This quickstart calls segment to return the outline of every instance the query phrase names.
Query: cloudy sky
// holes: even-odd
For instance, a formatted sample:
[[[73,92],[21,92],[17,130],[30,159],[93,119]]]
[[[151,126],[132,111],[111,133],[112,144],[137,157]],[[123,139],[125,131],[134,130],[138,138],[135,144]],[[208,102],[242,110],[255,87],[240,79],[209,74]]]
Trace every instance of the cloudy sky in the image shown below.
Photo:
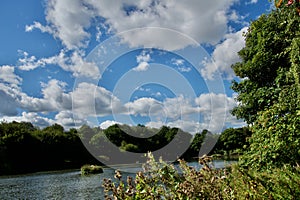
[[[2,0],[0,8],[0,45],[0,121],[28,121],[43,128],[57,122],[67,128],[80,126],[84,124],[105,128],[116,122],[133,125],[140,124],[158,128],[164,125],[181,128],[192,133],[200,131],[205,128],[217,133],[225,128],[242,126],[243,122],[230,115],[230,110],[238,103],[234,101],[234,92],[230,90],[230,84],[233,79],[238,80],[231,69],[231,65],[239,60],[237,53],[244,45],[243,33],[247,31],[250,22],[262,14],[269,12],[273,5],[267,0],[221,0],[145,0],[141,1],[131,0],[51,0],[47,1],[25,0]]]

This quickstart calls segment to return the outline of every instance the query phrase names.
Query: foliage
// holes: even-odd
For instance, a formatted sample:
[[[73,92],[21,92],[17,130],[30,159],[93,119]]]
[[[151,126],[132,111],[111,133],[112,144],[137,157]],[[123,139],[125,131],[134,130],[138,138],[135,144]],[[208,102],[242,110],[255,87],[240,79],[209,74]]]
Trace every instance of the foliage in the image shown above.
[[[225,155],[231,155],[235,153],[241,153],[247,148],[249,144],[248,145],[247,139],[251,136],[252,132],[249,129],[249,127],[244,127],[240,128],[229,128],[223,131],[219,138],[217,143],[215,146],[213,153],[217,153]]]
[[[224,199],[270,199],[300,199],[300,166],[292,167],[287,165],[280,168],[274,168],[268,172],[262,172],[258,171],[254,168],[249,170],[244,169],[236,165],[233,165],[230,171],[226,184],[228,184],[228,187],[232,189],[230,196]]]
[[[290,88],[285,92],[289,92],[280,99],[280,103],[273,106],[268,110],[261,113],[261,115],[252,129],[254,133],[252,137],[249,141],[250,143],[249,151],[241,157],[241,164],[259,169],[269,169],[272,167],[280,167],[285,164],[295,164],[300,161],[300,105],[300,100],[296,94],[296,88]],[[291,97],[294,93],[294,98],[286,98],[287,95]]]
[[[149,151],[154,151],[163,148],[164,146],[165,150],[160,152],[160,155],[173,161],[179,157],[189,160],[194,159],[199,156],[199,152],[209,152],[212,150],[205,148],[213,146],[205,143],[217,140],[217,135],[212,134],[207,130],[203,130],[202,133],[196,133],[194,136],[177,128],[172,128],[164,126],[159,129],[155,129],[143,126],[113,125],[104,130],[98,127],[92,128],[86,125],[84,125],[78,129],[73,128],[66,132],[61,125],[56,124],[40,129],[27,122],[13,122],[9,123],[1,122],[0,127],[0,174],[10,174],[30,172],[45,170],[52,170],[74,168],[79,168],[86,163],[102,164],[95,158],[100,158],[106,160],[116,159],[119,164],[133,163],[137,160],[131,160],[126,157],[117,158],[113,158],[113,155],[121,155],[125,151],[140,153],[145,153]],[[222,135],[227,132],[222,133],[220,137],[222,140],[216,144],[218,151],[228,151],[232,152],[236,147],[231,139],[239,136],[230,137],[235,133],[235,129],[231,129],[233,133],[229,133],[225,136]],[[111,148],[111,143],[114,143],[117,148]],[[87,146],[89,151],[93,151],[93,156],[87,150]],[[235,142],[238,143],[242,142],[242,139]],[[225,145],[226,142],[231,144]],[[228,140],[224,139],[228,136]]]
[[[283,6],[290,7],[295,7],[296,12],[299,14],[300,17],[300,1],[298,0],[274,0],[275,6],[278,8],[282,8]]]
[[[296,39],[300,37],[300,18],[296,16],[288,9],[274,11],[268,15],[263,15],[257,20],[252,23],[246,35],[246,46],[238,53],[243,61],[234,65],[233,68],[237,76],[244,79],[240,82],[234,82],[232,87],[238,94],[237,99],[241,104],[232,111],[239,118],[243,118],[250,124],[254,122],[258,116],[258,112],[264,110],[278,102],[278,97],[282,87],[294,84],[294,79],[291,79],[290,73],[291,61],[290,57],[292,44]]]
[[[294,6],[277,9],[267,15],[263,15],[251,24],[246,35],[246,46],[239,53],[242,61],[233,66],[234,71],[239,77],[243,78],[241,82],[233,82],[232,87],[238,94],[237,99],[240,103],[232,112],[239,118],[243,118],[250,126],[253,134],[249,141],[250,145],[247,152],[241,158],[241,164],[246,167],[255,167],[260,170],[269,169],[273,167],[280,167],[286,164],[290,164],[294,165],[300,161],[300,91],[299,79],[300,73],[300,18],[297,12],[294,12]]]
[[[99,130],[95,134],[91,139],[90,144],[92,145],[89,147],[95,149],[96,154],[100,154],[98,155],[108,157],[112,155],[112,148],[108,145],[112,143],[115,146],[119,148],[118,154],[127,151],[137,153],[145,153],[149,151],[155,151],[160,149],[166,146],[171,142],[172,142],[171,148],[182,148],[190,145],[192,139],[192,135],[177,128],[171,128],[163,125],[160,129],[156,129],[147,127],[140,125],[136,126],[120,125],[116,124],[111,126],[104,130]],[[170,154],[176,154],[171,157],[180,157],[176,153],[176,149],[169,149],[163,152],[162,151],[164,157],[170,157]],[[187,149],[183,149],[180,153],[184,153]],[[124,160],[124,162],[130,162],[130,160]],[[121,158],[119,161],[121,162]]]
[[[200,167],[191,167],[184,160],[179,160],[178,166],[159,160],[157,163],[149,152],[147,162],[142,172],[139,172],[133,177],[127,175],[126,182],[120,171],[116,170],[115,175],[115,181],[108,179],[103,179],[103,184],[105,195],[105,199],[124,199],[128,200],[151,199],[229,199],[299,199],[300,195],[300,167],[285,166],[282,168],[274,168],[271,173],[255,171],[255,169],[247,170],[242,168],[235,164],[223,169],[215,169],[211,164],[211,158],[206,156],[199,159]]]
[[[32,172],[44,170],[53,170],[79,167],[85,163],[95,161],[86,150],[78,136],[76,129],[70,129],[69,131],[65,131],[63,127],[57,124],[45,128],[41,130],[35,127],[31,123],[25,122],[13,122],[9,123],[3,122],[0,125],[0,175]]]
[[[207,157],[200,158],[199,163],[203,166],[200,170],[189,166],[185,161],[179,159],[179,169],[174,165],[164,162],[161,158],[157,163],[152,154],[148,152],[148,160],[144,167],[144,172],[138,172],[134,178],[129,176],[127,177],[126,182],[122,179],[122,175],[120,171],[116,170],[115,179],[116,177],[116,183],[109,179],[104,179],[103,185],[106,199],[182,199],[205,199],[209,198],[216,199],[222,199],[223,190],[219,190],[222,188],[222,179],[226,178],[224,170],[216,170],[211,167],[211,159]],[[226,187],[224,192],[227,192]]]

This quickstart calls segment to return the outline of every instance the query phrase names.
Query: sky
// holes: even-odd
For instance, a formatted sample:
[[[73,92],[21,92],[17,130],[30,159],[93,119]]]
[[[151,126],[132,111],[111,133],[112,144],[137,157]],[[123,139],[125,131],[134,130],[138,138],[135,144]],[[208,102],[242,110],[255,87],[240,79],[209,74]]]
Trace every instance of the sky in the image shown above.
[[[271,11],[273,4],[267,0],[212,0],[208,1],[196,0],[105,0],[101,1],[91,0],[51,0],[47,1],[25,0],[2,0],[0,5],[0,103],[0,121],[26,121],[42,128],[57,123],[62,125],[66,129],[79,127],[84,124],[106,128],[115,123],[133,125],[141,124],[159,129],[163,125],[180,128],[191,133],[195,133],[207,129],[214,133],[219,133],[226,128],[244,126],[244,122],[231,115],[229,111],[239,103],[235,101],[236,94],[229,88],[232,80],[239,81],[230,66],[240,60],[237,53],[245,46],[244,35],[250,23],[262,14]]]

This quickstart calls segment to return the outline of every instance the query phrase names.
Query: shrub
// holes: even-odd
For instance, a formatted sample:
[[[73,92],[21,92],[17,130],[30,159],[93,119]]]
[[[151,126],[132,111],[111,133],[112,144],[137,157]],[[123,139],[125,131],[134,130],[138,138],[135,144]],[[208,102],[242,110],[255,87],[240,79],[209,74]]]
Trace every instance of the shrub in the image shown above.
[[[223,179],[226,179],[226,170],[215,169],[212,167],[211,158],[206,156],[199,159],[199,163],[202,167],[198,169],[190,166],[184,160],[179,160],[179,165],[177,166],[164,162],[161,158],[157,163],[152,154],[149,152],[147,162],[143,167],[143,172],[138,172],[134,178],[128,176],[125,182],[122,178],[121,172],[116,169],[115,176],[117,183],[109,179],[104,179],[103,185],[106,199],[182,199],[205,199],[209,198],[218,199],[222,199],[222,193],[230,191],[225,188],[223,190]]]
[[[164,200],[178,199],[241,199],[300,199],[300,167],[292,167],[287,165],[282,168],[275,168],[269,172],[263,172],[252,169],[245,169],[236,164],[224,169],[215,169],[211,162],[211,157],[206,156],[199,159],[200,167],[191,167],[184,160],[179,160],[178,165],[169,164],[161,160],[156,162],[152,154],[149,153],[147,162],[143,168],[143,172],[138,172],[135,177],[128,176],[125,182],[120,171],[116,170],[115,175],[115,182],[109,179],[104,179],[103,186],[104,187],[105,199],[119,199],[124,200],[137,199],[166,199]]]
[[[103,170],[101,166],[94,165],[90,165],[86,164],[87,165],[83,165],[81,168],[81,174],[84,175],[95,174],[99,173],[103,173]]]

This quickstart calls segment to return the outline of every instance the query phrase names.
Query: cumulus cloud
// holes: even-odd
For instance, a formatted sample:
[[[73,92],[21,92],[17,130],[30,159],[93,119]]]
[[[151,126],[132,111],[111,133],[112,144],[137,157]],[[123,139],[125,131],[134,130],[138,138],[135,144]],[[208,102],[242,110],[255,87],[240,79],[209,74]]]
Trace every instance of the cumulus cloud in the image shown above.
[[[26,122],[30,122],[35,126],[41,127],[41,128],[49,126],[55,123],[55,120],[50,119],[46,117],[43,117],[37,114],[38,113],[30,112],[22,112],[20,116],[7,116],[0,118],[0,121],[4,121],[8,122],[17,121],[22,122],[20,121]]]
[[[70,49],[85,47],[89,41],[90,37],[88,30],[93,24],[90,22],[99,20],[104,18],[108,31],[117,33],[135,29],[138,30],[123,35],[123,41],[127,42],[132,46],[149,46],[172,50],[181,48],[191,44],[191,41],[186,40],[182,37],[175,34],[170,35],[170,32],[162,31],[158,31],[154,29],[139,29],[147,27],[154,27],[171,30],[185,34],[193,38],[200,43],[208,43],[215,44],[222,39],[227,30],[227,25],[228,19],[227,12],[231,5],[237,0],[226,0],[222,1],[214,0],[209,1],[187,0],[177,1],[161,0],[157,1],[149,0],[143,2],[128,0],[123,1],[119,0],[114,1],[76,0],[52,0],[47,3],[46,17],[47,25],[41,25],[38,21],[33,24],[26,27],[26,31],[31,31],[36,28],[44,32],[48,32],[54,35],[54,37],[59,38],[66,47]]]
[[[55,122],[62,125],[63,126],[67,129],[77,127],[79,127],[85,124],[86,124],[90,123],[84,118],[79,118],[73,115],[75,114],[70,110],[64,110],[55,115]]]
[[[22,82],[22,78],[18,76],[14,73],[15,69],[13,66],[3,65],[5,66],[0,66],[0,83],[5,83],[15,87],[21,83]]]
[[[42,25],[38,22],[34,22],[34,25],[26,25],[26,31],[31,31],[34,29],[39,29],[43,32],[47,32],[51,34],[56,38],[59,38],[65,46],[69,49],[74,49],[87,46],[90,35],[86,30],[90,26],[91,22],[90,22],[94,15],[93,9],[89,6],[83,1],[77,0],[64,0],[62,1],[52,0],[47,2],[46,15],[47,25]]]
[[[98,126],[102,129],[106,129],[111,126],[115,124],[119,124],[122,125],[122,123],[115,121],[109,120],[107,120],[103,122]]]
[[[155,121],[151,121],[146,124],[146,126],[154,128],[160,128],[163,126],[174,127],[179,128],[184,131],[191,133],[196,133],[200,132],[204,129],[206,129],[206,125],[196,121],[190,120],[174,120],[176,121],[169,122]]]
[[[117,111],[115,112],[120,112],[124,109],[119,99],[116,97],[109,91],[102,87],[97,86],[89,83],[80,83],[76,89],[72,92],[73,102],[73,112],[80,116],[104,116],[112,114],[113,110]]]
[[[218,73],[222,73],[226,79],[231,79],[234,77],[234,73],[231,67],[231,65],[239,61],[240,61],[240,59],[237,53],[245,46],[245,40],[243,36],[243,33],[247,31],[247,27],[246,27],[235,33],[230,33],[225,36],[225,40],[221,43],[217,45],[213,53],[212,54],[212,58],[214,62],[206,61],[204,61],[204,68],[200,70],[203,77],[210,80],[214,79],[215,74]]]
[[[145,51],[142,51],[142,53],[136,57],[137,64],[138,63],[145,62],[149,62],[151,59],[150,54]]]
[[[60,66],[63,70],[67,71],[72,72],[73,76],[76,77],[86,77],[90,78],[97,79],[100,77],[100,72],[98,67],[95,63],[91,62],[88,62],[84,60],[84,53],[83,55],[78,51],[74,51],[69,55],[63,50],[57,55],[46,58],[42,58],[38,59],[34,56],[28,56],[30,55],[26,52],[22,52],[23,56],[23,57],[19,59],[19,69],[27,71],[32,70],[39,67],[44,67],[48,65],[56,65]]]
[[[139,63],[137,67],[133,68],[134,71],[147,71],[147,70],[149,67],[150,66],[149,63],[145,62],[140,62],[142,63]]]
[[[237,121],[230,113],[230,112],[237,104],[233,97],[228,97],[227,95],[223,94],[207,93],[209,94],[202,94],[198,97],[195,100],[196,105],[200,106],[205,111],[202,113],[203,117],[204,123],[208,125],[207,129],[213,131],[222,130],[227,123],[231,123],[235,121]]]
[[[173,58],[172,60],[171,58],[171,63],[176,66],[179,71],[182,72],[189,72],[191,71],[191,67],[187,67],[183,64],[185,64],[185,60],[181,59],[179,59]]]
[[[155,113],[161,110],[161,102],[158,101],[153,98],[145,97],[134,100],[136,101],[126,103],[125,106],[127,109],[129,114],[136,115],[144,116],[148,116],[152,113]]]
[[[229,113],[237,104],[233,97],[229,97],[224,94],[205,93],[194,99],[188,99],[181,95],[173,98],[167,98],[161,102],[151,98],[140,98],[132,102],[125,103],[125,106],[128,110],[128,114],[145,116],[150,117],[150,121],[145,125],[158,128],[163,125],[180,128],[186,131],[192,132],[194,133],[200,130],[207,129],[215,133],[222,131],[227,124],[233,124],[236,126],[241,126],[245,124],[238,120]]]
[[[182,96],[177,98],[169,99],[164,102],[160,104],[164,110],[164,114],[168,117],[168,121],[164,118],[151,118],[154,119],[145,124],[150,127],[159,128],[164,125],[167,126],[180,128],[185,131],[192,133],[200,132],[204,129],[209,130],[214,133],[219,133],[225,128],[227,124],[232,124],[238,127],[245,125],[243,122],[239,121],[234,117],[230,113],[231,109],[237,105],[233,97],[229,97],[223,94],[206,93],[208,94],[202,94],[198,97],[194,99],[194,104],[189,100],[183,98]],[[199,118],[195,117],[195,114],[199,114],[202,116]]]
[[[11,120],[28,121],[40,126],[46,126],[55,123],[59,123],[67,127],[78,126],[88,122],[89,117],[109,116],[114,114],[137,115],[150,117],[150,121],[147,125],[155,127],[163,125],[178,127],[190,132],[196,132],[202,129],[207,129],[213,132],[217,132],[223,129],[224,124],[229,123],[237,126],[242,124],[231,116],[229,111],[236,105],[235,99],[224,94],[217,94],[211,93],[207,94],[203,94],[194,99],[190,99],[186,98],[182,95],[172,98],[165,98],[162,102],[153,98],[147,97],[140,98],[130,102],[121,102],[113,93],[102,87],[89,83],[83,82],[79,84],[70,92],[65,92],[66,83],[55,79],[51,80],[47,83],[42,83],[42,97],[38,98],[29,96],[20,89],[17,85],[22,81],[18,76],[14,74],[14,68],[7,66],[0,68],[1,72],[3,72],[0,76],[0,94],[3,106],[0,107],[0,114],[3,118]],[[48,113],[51,112],[57,112],[53,120],[42,116],[38,113]],[[18,108],[25,111],[18,117]],[[107,125],[112,123],[107,122],[102,125]],[[15,85],[15,87],[10,87],[10,84]],[[202,116],[197,119],[200,114]]]
[[[8,93],[2,90],[1,85],[0,83],[0,97],[1,101],[0,112],[0,117],[1,115],[8,116],[14,116],[18,114],[17,107],[18,104],[17,103],[13,96],[12,96]]]
[[[13,116],[17,114],[18,114],[17,107],[18,107],[18,103],[16,99],[17,97],[16,95],[20,89],[19,86],[22,82],[22,78],[18,76],[14,73],[15,68],[11,66],[3,65],[5,66],[0,66],[0,97],[1,101],[0,112],[0,117],[1,115],[8,116]]]
[[[133,70],[136,71],[147,71],[149,67],[150,66],[148,62],[149,62],[151,58],[149,53],[146,53],[146,51],[142,51],[142,53],[136,57],[136,60],[138,64],[138,66],[134,67]]]

